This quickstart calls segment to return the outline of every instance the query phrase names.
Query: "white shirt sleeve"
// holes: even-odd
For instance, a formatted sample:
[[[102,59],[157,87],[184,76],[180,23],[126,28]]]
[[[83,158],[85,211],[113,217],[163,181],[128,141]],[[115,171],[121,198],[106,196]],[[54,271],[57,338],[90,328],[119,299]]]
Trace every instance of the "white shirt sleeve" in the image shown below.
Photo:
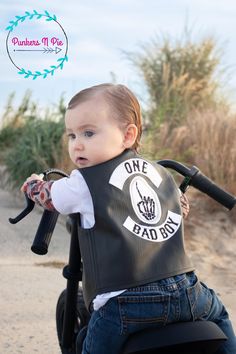
[[[52,202],[56,210],[60,213],[66,215],[73,213],[80,213],[81,217],[82,227],[86,228],[90,228],[95,224],[94,215],[94,211],[92,199],[91,195],[85,180],[81,174],[78,170],[73,170],[68,178],[66,177],[56,181],[52,184],[51,193]]]

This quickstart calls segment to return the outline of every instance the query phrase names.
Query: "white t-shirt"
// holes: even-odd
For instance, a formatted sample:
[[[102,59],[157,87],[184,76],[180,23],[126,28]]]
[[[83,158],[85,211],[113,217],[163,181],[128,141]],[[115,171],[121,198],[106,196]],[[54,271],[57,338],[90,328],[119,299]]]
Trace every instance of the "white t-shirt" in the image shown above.
[[[81,219],[81,224],[82,228],[92,228],[95,223],[94,210],[92,198],[88,187],[86,182],[81,174],[78,170],[73,170],[69,178],[63,178],[54,182],[51,189],[51,194],[52,202],[56,210],[60,213],[66,215],[73,213],[80,213]],[[111,298],[120,294],[126,290],[119,290],[121,291],[110,292],[98,295],[96,297],[93,301],[93,306],[94,310],[97,310],[101,307]]]
[[[51,193],[52,201],[54,206],[59,213],[66,215],[73,213],[81,213],[81,225],[84,229],[93,227],[95,222],[94,215],[94,211],[92,198],[90,192],[86,183],[81,173],[77,170],[73,170],[69,178],[63,178],[56,181],[52,184]]]

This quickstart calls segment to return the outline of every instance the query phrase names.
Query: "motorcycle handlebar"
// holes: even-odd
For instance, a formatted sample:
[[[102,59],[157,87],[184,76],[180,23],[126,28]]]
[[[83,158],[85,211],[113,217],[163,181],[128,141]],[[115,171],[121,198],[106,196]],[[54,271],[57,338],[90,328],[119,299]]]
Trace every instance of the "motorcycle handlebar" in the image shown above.
[[[26,201],[26,206],[21,213],[14,218],[9,218],[9,222],[13,224],[15,224],[22,220],[25,217],[32,211],[35,205],[34,201],[33,201],[29,198],[28,197],[26,193],[24,193]],[[65,172],[58,169],[54,169],[52,168],[43,172],[45,182],[46,180],[47,182],[49,174],[55,174],[59,175],[63,177],[68,177],[68,176]]]
[[[180,186],[181,191],[184,193],[189,185],[191,185],[202,192],[206,194],[230,210],[236,205],[236,199],[235,197],[218,186],[201,172],[198,168],[194,166],[190,168],[174,160],[161,160],[156,162],[165,167],[173,170],[185,177]],[[31,249],[35,254],[43,255],[47,253],[52,234],[56,224],[59,213],[55,211],[44,210],[44,212],[33,242]],[[26,193],[25,194],[27,206],[16,218],[9,218],[9,223],[15,224],[21,220],[33,210],[35,203],[29,199]],[[54,173],[58,174],[64,177],[69,177],[62,171],[54,169],[51,169],[44,172],[45,180],[49,174]]]
[[[232,195],[224,190],[218,186],[212,181],[207,177],[199,171],[196,175],[192,178],[191,185],[212,198],[230,210],[235,206],[236,202],[236,198]]]
[[[39,255],[45,255],[48,251],[48,247],[58,218],[59,212],[55,211],[44,210],[43,214],[31,247],[31,250],[35,253]],[[26,203],[26,207],[17,217],[13,218],[9,218],[9,222],[13,224],[17,223],[30,213],[33,209],[35,204],[32,200],[28,198],[27,194],[25,192]],[[43,172],[44,180],[48,180],[48,176],[51,174],[55,174],[59,175],[63,177],[68,177],[68,175],[62,171],[57,169],[49,169]]]
[[[59,214],[58,212],[54,211],[44,210],[41,220],[34,239],[33,243],[31,247],[32,252],[33,252],[39,255],[45,255],[48,251],[48,247],[50,243],[51,239]]]
[[[234,196],[218,186],[211,180],[202,173],[197,167],[193,166],[191,169],[180,163],[172,160],[161,160],[156,162],[166,168],[170,168],[174,170],[185,177],[185,178],[180,187],[180,188],[184,193],[189,184],[190,185],[197,189],[206,194],[225,207],[230,210],[236,205],[236,200],[235,196]]]

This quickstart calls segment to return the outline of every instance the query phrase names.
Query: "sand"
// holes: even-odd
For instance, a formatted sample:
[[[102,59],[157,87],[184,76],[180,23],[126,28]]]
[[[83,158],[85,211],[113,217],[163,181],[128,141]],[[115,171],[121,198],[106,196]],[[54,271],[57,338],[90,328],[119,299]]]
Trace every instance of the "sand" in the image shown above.
[[[36,255],[31,252],[31,244],[42,213],[38,210],[33,211],[30,215],[17,225],[11,225],[8,221],[9,216],[14,217],[21,209],[24,204],[24,199],[20,200],[11,196],[11,194],[0,189],[0,275],[1,281],[0,304],[1,323],[0,336],[0,354],[13,354],[20,353],[25,354],[38,353],[59,354],[60,352],[56,334],[55,311],[57,299],[60,293],[66,287],[66,281],[62,276],[63,263],[66,263],[69,246],[69,235],[65,232],[64,219],[59,220],[52,238],[48,254],[43,256]]]
[[[51,242],[48,254],[44,256],[39,256],[32,253],[30,249],[32,242],[41,214],[39,210],[34,211],[20,223],[16,225],[8,224],[8,217],[13,217],[21,210],[24,200],[14,196],[0,188],[0,274],[1,282],[0,305],[1,320],[0,341],[0,354],[30,354],[34,353],[45,354],[59,354],[60,352],[57,341],[55,319],[55,311],[57,299],[60,293],[65,287],[66,281],[62,276],[62,264],[67,260],[69,245],[69,240],[64,225],[64,218],[59,220]],[[204,200],[200,202],[194,195],[190,197],[191,205],[191,211],[188,219],[186,236],[187,242],[187,247],[191,253],[199,275],[207,284],[215,289],[227,306],[233,322],[236,328],[236,305],[234,300],[235,296],[236,276],[236,229],[235,214],[230,219],[228,213],[223,209],[217,209],[210,214],[208,209],[213,207],[207,205]],[[53,267],[57,262],[59,263],[59,268]]]

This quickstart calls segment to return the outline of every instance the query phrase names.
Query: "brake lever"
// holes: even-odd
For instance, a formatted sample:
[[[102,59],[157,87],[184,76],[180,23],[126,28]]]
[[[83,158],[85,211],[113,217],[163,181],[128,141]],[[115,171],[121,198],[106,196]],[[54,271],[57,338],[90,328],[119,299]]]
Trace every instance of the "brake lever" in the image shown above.
[[[9,222],[12,224],[15,224],[22,220],[25,217],[32,211],[35,205],[35,201],[34,203],[31,199],[29,199],[26,193],[24,193],[26,201],[26,206],[24,210],[17,216],[14,218],[9,218]]]

